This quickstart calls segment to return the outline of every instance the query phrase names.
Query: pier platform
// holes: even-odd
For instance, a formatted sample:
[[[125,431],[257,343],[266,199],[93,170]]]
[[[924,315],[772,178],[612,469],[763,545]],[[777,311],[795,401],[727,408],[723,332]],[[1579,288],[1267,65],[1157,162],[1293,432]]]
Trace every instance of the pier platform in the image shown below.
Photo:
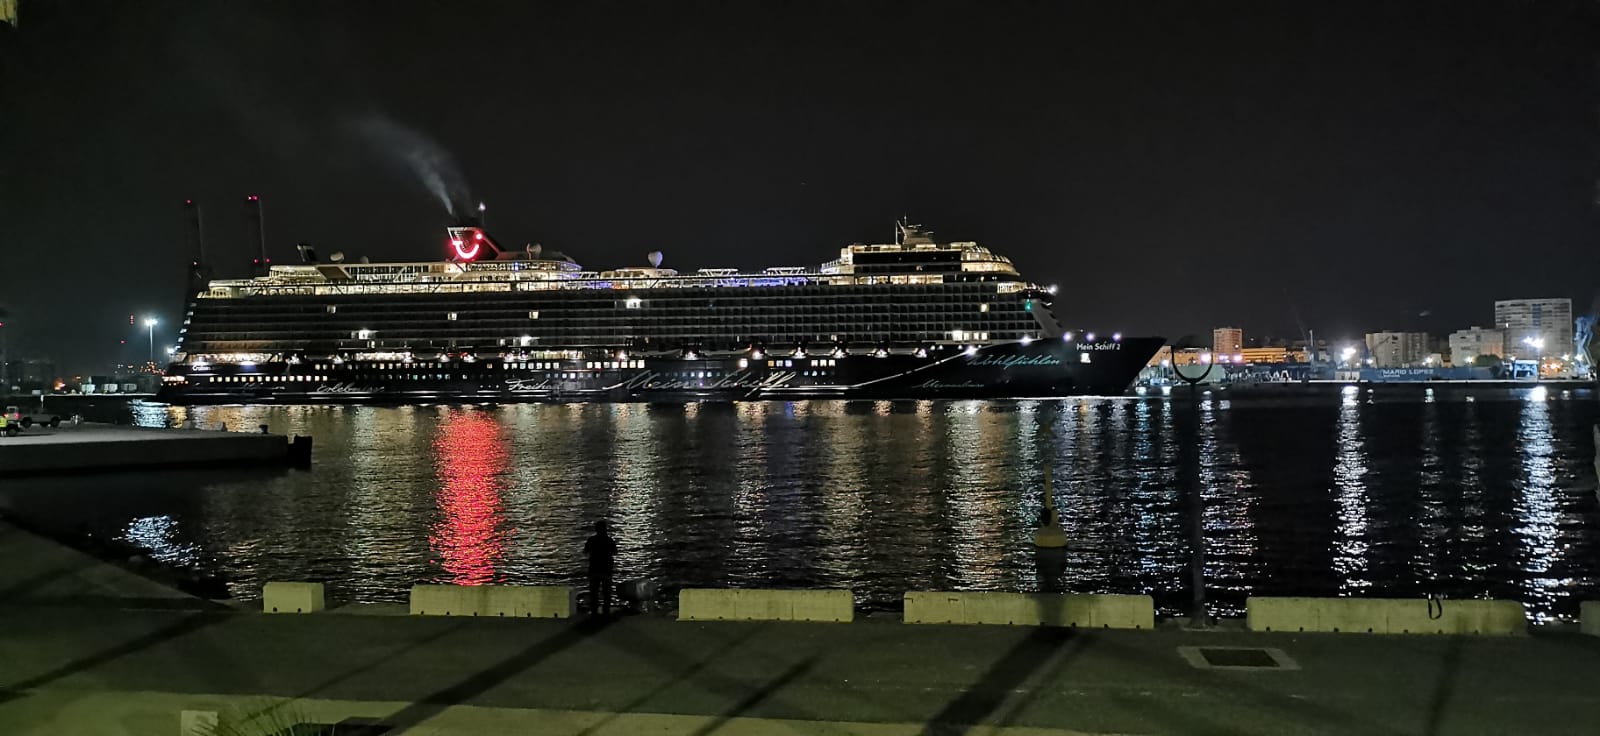
[[[299,459],[299,453],[308,458],[309,447],[302,453],[291,452],[291,441],[283,435],[187,429],[158,429],[96,424],[83,424],[56,428],[33,427],[16,436],[0,436],[0,478],[26,475],[209,466],[282,465]]]
[[[269,614],[221,608],[192,610],[149,603],[186,597],[9,525],[0,526],[0,734],[29,735],[181,736],[186,711],[191,724],[213,714],[278,713],[276,723],[366,725],[361,733],[421,736],[528,733],[556,735],[775,736],[779,734],[1057,736],[1092,734],[1591,734],[1600,708],[1600,639],[1561,629],[1511,637],[1373,635],[1247,632],[1237,625],[1197,633],[1168,624],[1142,631],[1005,626],[902,624],[897,617],[871,616],[853,623],[687,622],[652,616],[561,620],[388,615],[376,612]]]

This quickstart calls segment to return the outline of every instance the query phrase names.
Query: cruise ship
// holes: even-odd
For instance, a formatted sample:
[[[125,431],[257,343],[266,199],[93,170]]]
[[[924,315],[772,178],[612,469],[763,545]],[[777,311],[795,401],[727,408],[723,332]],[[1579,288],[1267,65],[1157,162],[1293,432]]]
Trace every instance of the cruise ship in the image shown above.
[[[1065,330],[1052,313],[1054,290],[1023,280],[1009,259],[974,242],[937,242],[922,228],[901,222],[893,243],[849,245],[819,267],[774,267],[755,272],[720,267],[684,272],[665,267],[659,251],[643,266],[589,272],[567,255],[535,246],[506,250],[478,223],[449,228],[442,261],[389,263],[347,262],[337,253],[322,261],[304,245],[298,265],[271,265],[262,256],[256,277],[196,281],[181,335],[159,397],[169,403],[361,403],[1009,398],[1123,394],[1164,340]]]

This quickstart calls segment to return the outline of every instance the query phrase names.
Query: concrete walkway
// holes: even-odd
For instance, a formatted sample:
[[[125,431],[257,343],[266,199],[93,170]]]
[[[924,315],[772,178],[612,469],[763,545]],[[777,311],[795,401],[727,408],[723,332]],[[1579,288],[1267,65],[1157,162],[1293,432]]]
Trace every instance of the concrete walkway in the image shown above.
[[[1491,638],[1157,631],[1110,631],[914,625],[885,621],[833,624],[688,623],[650,617],[581,622],[346,614],[275,615],[143,605],[164,597],[133,575],[90,563],[14,529],[0,531],[0,734],[177,735],[181,710],[254,712],[290,700],[286,708],[318,723],[360,717],[390,724],[382,733],[695,734],[1063,734],[1067,733],[1200,734],[1590,734],[1600,722],[1600,638],[1558,633]],[[1273,648],[1287,667],[1255,670],[1200,668],[1198,648]]]
[[[928,733],[971,733],[974,724],[1124,733],[1359,733],[1364,734],[1593,733],[1600,708],[1600,640],[1574,635],[1492,638],[1156,632],[1086,632],[1005,627],[918,626],[893,623],[821,624],[686,623],[646,617],[604,623],[345,615],[288,615],[150,610],[120,612],[71,608],[0,607],[0,733],[52,733],[30,701],[112,694],[167,693],[164,708],[221,696],[256,696],[387,703],[359,713],[402,727],[427,723],[454,707],[677,715],[723,720],[734,718],[925,725]],[[1282,650],[1299,669],[1254,671],[1196,669],[1179,648],[1197,646],[1273,647]],[[169,728],[119,730],[107,733],[176,733],[176,714],[168,711]]]
[[[84,607],[107,607],[116,609],[148,607],[197,609],[207,607],[206,602],[58,543],[0,521],[0,605],[62,605]],[[0,633],[0,644],[4,643],[4,635]]]

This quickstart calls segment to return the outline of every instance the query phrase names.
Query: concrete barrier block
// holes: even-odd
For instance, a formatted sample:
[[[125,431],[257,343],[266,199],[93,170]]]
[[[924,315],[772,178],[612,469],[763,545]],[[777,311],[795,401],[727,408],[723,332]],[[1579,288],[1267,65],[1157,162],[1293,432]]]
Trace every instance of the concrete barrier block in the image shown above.
[[[1153,599],[1146,595],[1094,594],[1038,594],[1032,596],[1040,610],[1040,620],[1045,625],[1092,628],[1149,629],[1154,628],[1154,610]]]
[[[1516,635],[1526,633],[1526,612],[1520,603],[1509,601],[1474,600],[1445,600],[1430,607],[1428,599],[1300,598],[1292,597],[1253,597],[1247,598],[1247,626],[1254,631],[1310,631],[1343,633]]]
[[[1600,636],[1600,601],[1585,601],[1580,604],[1580,631],[1584,634],[1592,636]]]
[[[1336,598],[1320,599],[1309,599],[1318,622],[1317,628],[1306,627],[1306,631],[1316,631],[1350,633],[1388,633],[1392,625],[1391,616],[1405,618],[1408,613],[1404,606],[1396,607],[1389,605],[1389,601],[1377,599]],[[1411,602],[1416,604],[1425,616],[1426,601],[1420,599]]]
[[[570,618],[576,610],[576,589],[564,586],[483,586],[484,592],[483,615],[492,616],[529,618]]]
[[[679,592],[679,620],[738,620],[737,590],[727,589],[695,589],[685,588]]]
[[[1247,627],[1254,631],[1321,631],[1319,599],[1295,597],[1264,597],[1250,596],[1246,601]]]
[[[829,622],[853,620],[853,594],[848,590],[834,589],[820,590],[726,589],[682,589],[679,596],[679,620],[759,620],[782,621],[818,621]]]
[[[1522,603],[1514,601],[1488,600],[1446,600],[1443,605],[1444,619],[1455,621],[1454,632],[1446,629],[1445,633],[1454,633],[1507,636],[1523,635],[1527,633],[1528,619],[1526,610]]]
[[[487,589],[483,586],[467,586],[418,584],[413,586],[410,596],[410,615],[472,616],[485,615],[486,611]]]
[[[962,592],[963,602],[963,623],[974,624],[1009,625],[1038,625],[1042,623],[1037,606],[1023,594],[994,592]]]
[[[269,613],[309,613],[324,610],[325,603],[324,594],[324,587],[322,583],[297,582],[267,582],[263,588],[263,611]]]
[[[740,589],[735,591],[735,617],[740,620],[786,621],[794,619],[793,596],[786,594],[792,591],[752,589]]]
[[[946,624],[955,623],[965,623],[964,600],[963,594],[942,592],[905,592],[904,597],[904,607],[903,622],[908,623]]]
[[[806,590],[784,591],[792,601],[792,620],[816,622],[849,622],[853,620],[854,600],[852,592],[845,589],[822,589],[820,590]]]

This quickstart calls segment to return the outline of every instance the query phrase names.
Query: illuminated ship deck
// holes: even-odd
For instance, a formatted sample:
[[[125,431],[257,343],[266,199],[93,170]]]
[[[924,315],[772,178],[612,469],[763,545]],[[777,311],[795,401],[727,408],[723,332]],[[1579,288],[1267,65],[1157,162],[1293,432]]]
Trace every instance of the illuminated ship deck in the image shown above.
[[[416,396],[579,398],[640,398],[669,392],[735,398],[793,395],[1032,395],[1121,392],[1158,346],[1062,331],[1051,312],[1052,291],[1022,279],[1008,259],[972,242],[936,243],[918,228],[902,225],[896,244],[852,245],[818,268],[703,269],[687,274],[662,266],[659,252],[647,266],[588,272],[564,255],[536,250],[502,251],[480,227],[451,228],[451,261],[383,264],[330,262],[274,267],[257,278],[211,281],[194,298],[164,395],[171,400],[403,400]],[[986,368],[1010,373],[980,376]]]

